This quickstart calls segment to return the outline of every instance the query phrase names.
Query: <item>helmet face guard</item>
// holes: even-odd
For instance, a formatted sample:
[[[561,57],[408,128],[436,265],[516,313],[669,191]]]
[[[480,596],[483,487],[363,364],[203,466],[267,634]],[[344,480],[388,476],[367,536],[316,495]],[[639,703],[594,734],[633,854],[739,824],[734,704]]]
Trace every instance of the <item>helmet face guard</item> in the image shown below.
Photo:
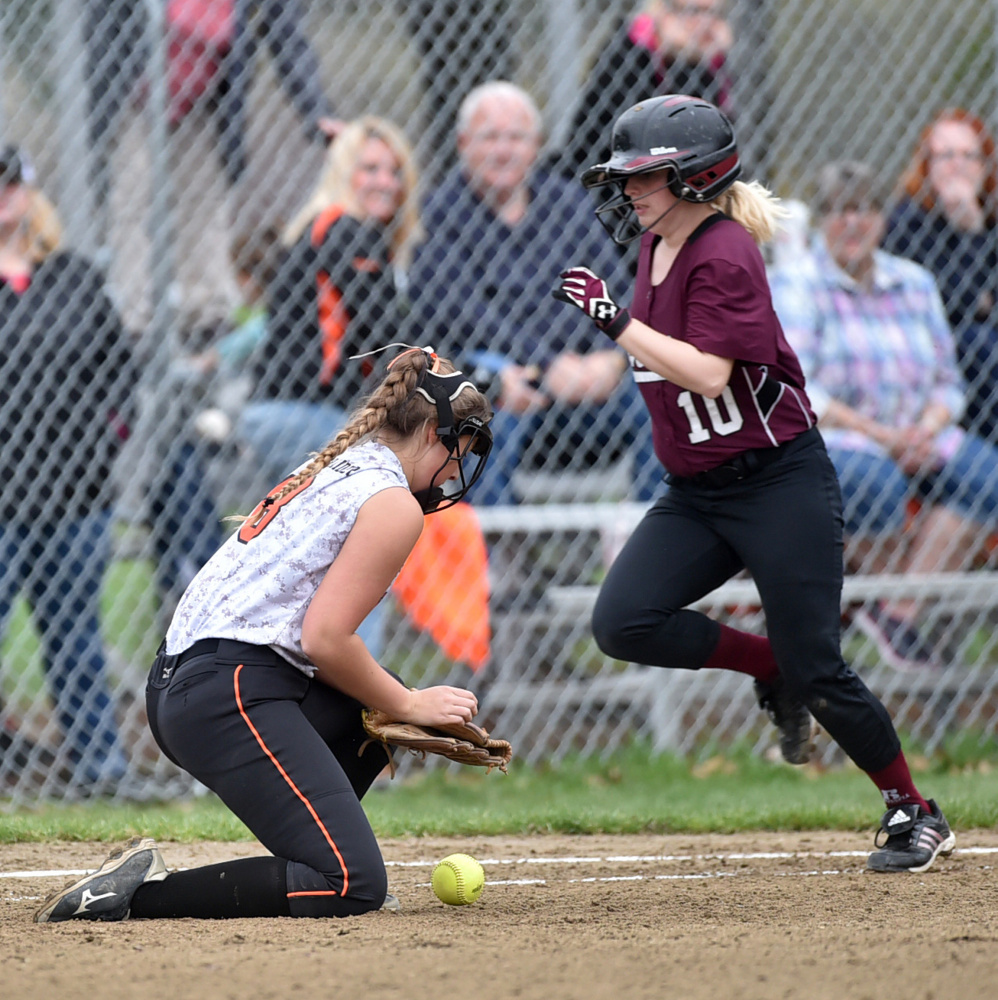
[[[596,206],[595,212],[597,219],[616,244],[624,247],[639,238],[666,215],[671,208],[647,226],[642,226],[635,213],[631,199],[624,191],[629,175],[612,176],[589,187],[606,187],[609,191],[608,196]],[[677,193],[678,175],[673,168],[664,184],[654,191],[668,188],[673,194]],[[663,169],[655,166],[654,170]]]
[[[461,501],[481,477],[493,444],[492,434],[486,422],[477,416],[468,416],[455,425],[452,407],[453,400],[467,387],[476,388],[461,372],[443,374],[425,371],[422,383],[414,390],[436,406],[438,418],[436,434],[449,452],[448,457],[435,472],[427,489],[413,491],[425,514],[446,509]],[[445,480],[443,485],[436,485],[437,477],[444,473],[452,461],[456,461],[458,469],[458,481]]]
[[[639,103],[621,114],[614,125],[610,159],[585,170],[580,179],[586,188],[610,186],[613,193],[596,208],[597,217],[615,242],[622,245],[637,239],[664,216],[645,227],[641,226],[623,189],[631,175],[669,169],[666,185],[678,200],[699,203],[709,202],[721,194],[739,177],[741,168],[733,130],[726,116],[710,102],[684,95],[664,95]]]

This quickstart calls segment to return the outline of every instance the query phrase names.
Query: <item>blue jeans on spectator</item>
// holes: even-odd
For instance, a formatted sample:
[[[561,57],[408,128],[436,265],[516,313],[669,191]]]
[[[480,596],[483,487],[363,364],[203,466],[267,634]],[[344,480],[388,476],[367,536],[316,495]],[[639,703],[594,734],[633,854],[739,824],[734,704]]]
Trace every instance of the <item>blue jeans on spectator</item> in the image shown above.
[[[197,446],[188,439],[180,437],[172,441],[159,475],[151,486],[150,505],[151,532],[156,559],[156,579],[162,600],[170,613],[194,576],[213,554],[223,541],[221,519],[208,485],[203,458]]]
[[[320,452],[345,425],[347,416],[343,409],[330,405],[296,401],[260,400],[246,404],[241,415],[237,430],[240,439],[249,445],[272,487],[284,479],[313,453]],[[385,612],[383,603],[375,607],[356,630],[375,659],[380,659],[384,646]]]
[[[312,454],[321,450],[346,424],[346,412],[338,406],[300,401],[259,400],[247,403],[240,417],[237,431],[239,438],[249,445],[272,487],[285,478]]]
[[[590,437],[597,431],[612,432],[615,439],[630,447],[633,454],[634,479],[631,490],[632,500],[649,501],[662,490],[664,471],[654,453],[649,415],[635,383],[628,377],[605,403],[600,404],[554,407],[547,411],[517,414],[498,408],[490,425],[493,435],[494,445],[482,477],[469,497],[473,502],[484,505],[515,504],[517,500],[512,487],[512,479],[533,439],[555,418],[566,433]],[[571,470],[578,471],[579,467],[572,463]]]
[[[904,525],[907,501],[913,498],[952,509],[966,519],[992,528],[998,520],[998,449],[975,435],[967,434],[951,460],[929,473],[911,479],[889,456],[829,446],[828,450],[836,469],[843,496],[846,534],[871,534],[900,531]]]
[[[970,323],[958,326],[955,332],[957,357],[967,383],[967,405],[963,423],[984,439],[993,443],[998,442],[998,329],[989,324]]]
[[[110,550],[110,511],[102,510],[79,516],[64,515],[51,520],[0,522],[0,625],[5,631],[16,594],[22,591],[33,614],[40,637],[44,668],[57,719],[64,732],[71,762],[81,767],[76,773],[88,782],[116,781],[125,775],[127,764],[119,739],[113,702],[107,681],[104,648],[100,630],[101,592]]]

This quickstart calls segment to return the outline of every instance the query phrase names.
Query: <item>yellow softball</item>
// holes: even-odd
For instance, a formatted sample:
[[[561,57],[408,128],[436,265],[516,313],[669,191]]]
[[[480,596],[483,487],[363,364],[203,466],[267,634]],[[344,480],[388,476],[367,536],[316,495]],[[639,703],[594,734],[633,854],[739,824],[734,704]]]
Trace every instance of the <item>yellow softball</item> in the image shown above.
[[[437,897],[443,902],[450,905],[464,905],[474,903],[481,895],[485,882],[484,870],[477,860],[466,854],[457,853],[445,857],[435,866],[432,876],[432,887]]]

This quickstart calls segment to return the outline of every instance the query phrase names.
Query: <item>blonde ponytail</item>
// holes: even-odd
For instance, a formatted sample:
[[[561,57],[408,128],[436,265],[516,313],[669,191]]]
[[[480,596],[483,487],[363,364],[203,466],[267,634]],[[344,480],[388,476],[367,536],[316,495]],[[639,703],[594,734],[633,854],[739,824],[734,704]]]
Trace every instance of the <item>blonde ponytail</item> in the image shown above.
[[[745,182],[736,181],[712,203],[722,211],[744,227],[758,244],[764,244],[773,238],[781,219],[789,217],[790,213],[781,205],[780,200],[758,181]]]

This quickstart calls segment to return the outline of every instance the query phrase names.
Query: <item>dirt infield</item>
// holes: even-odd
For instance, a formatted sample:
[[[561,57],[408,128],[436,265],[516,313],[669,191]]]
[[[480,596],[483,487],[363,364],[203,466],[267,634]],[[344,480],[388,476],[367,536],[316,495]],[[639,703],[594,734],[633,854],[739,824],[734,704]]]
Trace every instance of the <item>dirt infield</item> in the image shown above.
[[[108,852],[105,845],[69,844],[0,846],[0,993],[12,998],[100,997],[152,1000],[289,998],[438,998],[448,995],[489,998],[620,1000],[669,997],[684,1000],[901,1000],[992,1000],[998,960],[998,831],[959,831],[957,852],[925,875],[876,875],[863,871],[870,838],[862,834],[760,834],[733,836],[632,836],[427,839],[383,842],[392,888],[404,909],[341,920],[132,921],[119,924],[73,922],[35,926],[30,917],[39,900],[68,878],[36,873],[94,868]],[[471,907],[447,907],[437,901],[428,885],[432,862],[453,851],[469,852],[483,861],[488,881],[481,900]],[[160,845],[170,867],[186,867],[263,852],[257,844]]]

